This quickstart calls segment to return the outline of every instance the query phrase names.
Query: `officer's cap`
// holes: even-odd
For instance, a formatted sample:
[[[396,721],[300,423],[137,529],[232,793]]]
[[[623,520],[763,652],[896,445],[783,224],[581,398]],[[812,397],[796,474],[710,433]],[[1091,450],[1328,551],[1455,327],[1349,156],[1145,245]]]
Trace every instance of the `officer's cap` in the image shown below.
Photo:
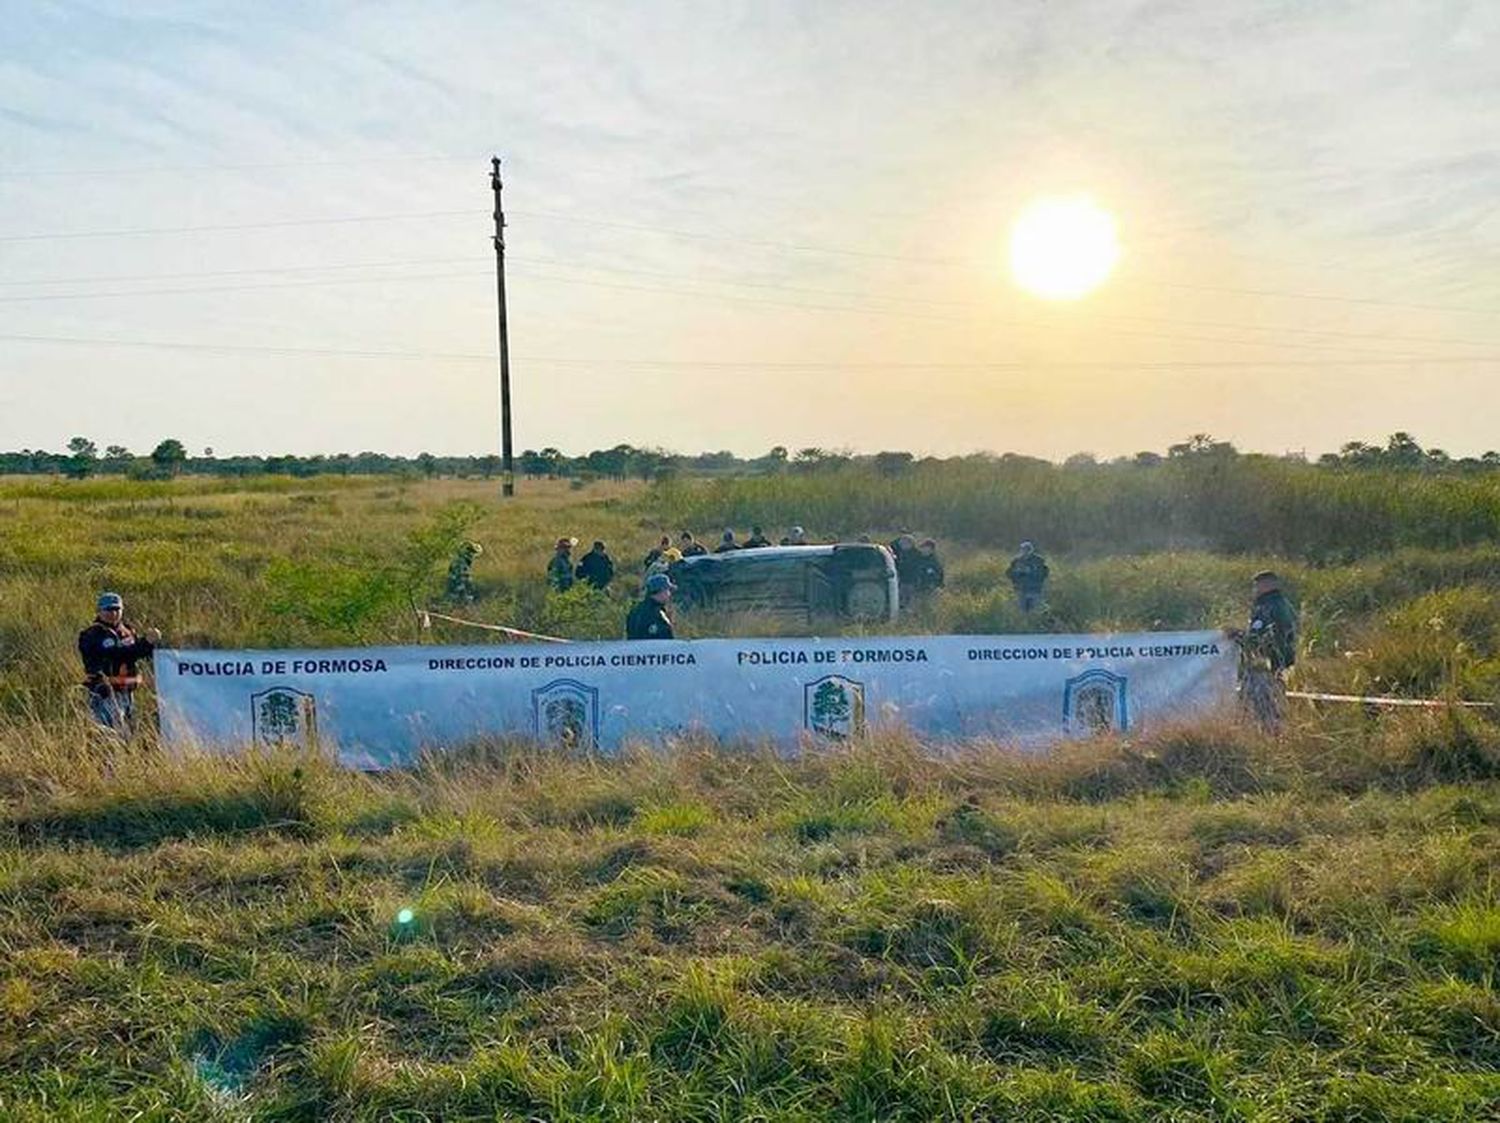
[[[650,576],[646,579],[644,587],[647,595],[677,588],[668,575],[663,573],[658,573]]]
[[[97,611],[116,610],[123,610],[123,599],[119,594],[111,592],[104,592],[99,595],[97,602]]]

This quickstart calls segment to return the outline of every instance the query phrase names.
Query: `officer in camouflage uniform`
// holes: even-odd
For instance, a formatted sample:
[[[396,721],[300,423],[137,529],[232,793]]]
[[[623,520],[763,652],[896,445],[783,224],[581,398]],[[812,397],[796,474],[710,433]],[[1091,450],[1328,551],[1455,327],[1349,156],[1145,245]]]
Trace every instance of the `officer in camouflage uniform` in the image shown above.
[[[572,548],[577,545],[578,540],[573,537],[564,537],[557,540],[555,553],[547,568],[547,578],[550,588],[558,592],[567,592],[572,586],[575,579],[575,569],[571,554]]]
[[[473,560],[483,552],[482,546],[477,542],[467,541],[460,545],[449,567],[445,592],[445,599],[451,604],[470,604],[477,598],[471,575]]]

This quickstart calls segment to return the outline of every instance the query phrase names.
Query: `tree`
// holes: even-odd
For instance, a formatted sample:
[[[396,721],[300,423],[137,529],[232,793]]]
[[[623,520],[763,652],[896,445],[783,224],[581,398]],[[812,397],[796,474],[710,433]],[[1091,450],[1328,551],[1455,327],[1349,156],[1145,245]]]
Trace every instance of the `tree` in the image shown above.
[[[901,451],[883,451],[876,454],[873,458],[873,465],[877,473],[886,476],[894,476],[900,474],[909,469],[914,459],[912,453]]]
[[[106,447],[104,457],[107,462],[117,463],[127,461],[132,459],[132,454],[126,446],[117,445],[110,445]]]
[[[416,463],[419,468],[429,480],[436,474],[437,466],[437,461],[435,456],[427,452],[423,452],[416,457]]]
[[[1233,443],[1217,441],[1208,433],[1198,433],[1191,435],[1187,441],[1169,446],[1168,455],[1175,460],[1190,457],[1215,456],[1230,457],[1237,455]]]
[[[168,438],[162,441],[151,451],[150,458],[158,470],[172,476],[178,475],[187,458],[186,449],[180,440]]]
[[[565,457],[557,448],[550,446],[542,449],[538,455],[544,467],[544,474],[550,478],[555,478],[562,473]]]
[[[1404,431],[1398,431],[1388,436],[1384,458],[1387,463],[1403,467],[1418,467],[1424,459],[1424,450],[1412,435]]]
[[[1067,457],[1064,463],[1064,467],[1075,468],[1097,467],[1097,458],[1093,453],[1084,451],[1075,453]]]
[[[92,473],[97,463],[97,448],[94,442],[82,436],[75,436],[68,443],[67,447],[71,455],[65,470],[72,478],[84,478]]]

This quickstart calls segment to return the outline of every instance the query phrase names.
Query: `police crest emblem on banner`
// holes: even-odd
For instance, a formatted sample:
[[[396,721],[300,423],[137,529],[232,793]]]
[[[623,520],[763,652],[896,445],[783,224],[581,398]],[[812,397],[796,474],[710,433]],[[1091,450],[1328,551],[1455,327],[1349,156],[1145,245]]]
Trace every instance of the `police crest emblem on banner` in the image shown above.
[[[572,679],[558,679],[532,691],[533,729],[538,739],[567,746],[592,749],[599,745],[599,722],[598,689]]]
[[[866,705],[864,683],[839,675],[828,675],[806,684],[804,688],[804,726],[810,732],[823,737],[840,740],[862,735],[866,730]]]
[[[316,699],[309,693],[288,687],[277,686],[251,695],[252,736],[255,743],[269,747],[290,746],[305,749],[315,747],[317,738]]]
[[[1069,733],[1088,734],[1111,731],[1125,731],[1128,727],[1129,721],[1126,677],[1101,669],[1093,669],[1066,681],[1064,695],[1064,724]]]

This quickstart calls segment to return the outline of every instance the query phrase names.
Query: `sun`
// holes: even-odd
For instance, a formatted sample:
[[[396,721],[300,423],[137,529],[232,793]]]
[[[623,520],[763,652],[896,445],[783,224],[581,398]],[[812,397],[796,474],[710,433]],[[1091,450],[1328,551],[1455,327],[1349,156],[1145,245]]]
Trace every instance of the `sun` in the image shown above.
[[[1094,290],[1109,277],[1121,256],[1115,218],[1086,195],[1042,197],[1030,203],[1017,218],[1011,232],[1010,261],[1012,275],[1018,285],[1035,296],[1051,300],[1076,300]]]

